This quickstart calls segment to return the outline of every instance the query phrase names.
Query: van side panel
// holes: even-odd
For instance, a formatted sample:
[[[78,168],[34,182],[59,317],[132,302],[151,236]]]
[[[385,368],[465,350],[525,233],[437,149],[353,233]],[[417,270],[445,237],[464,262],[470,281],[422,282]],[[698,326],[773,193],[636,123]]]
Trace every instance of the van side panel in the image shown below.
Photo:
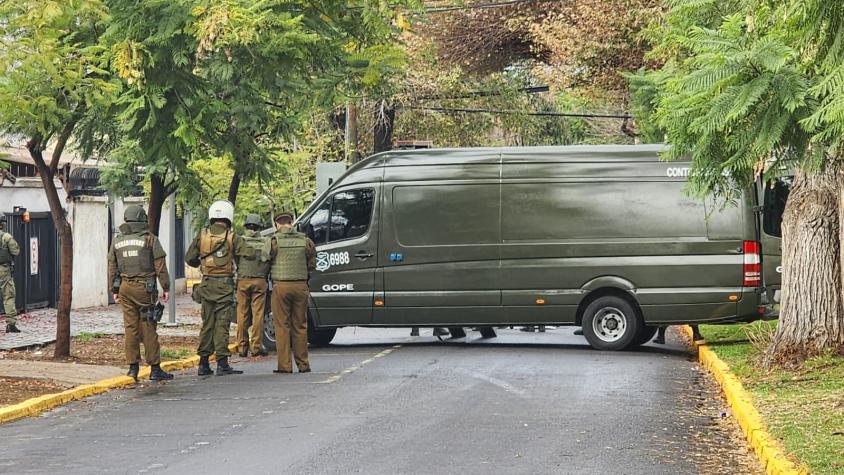
[[[737,315],[735,298],[742,298],[741,277],[743,258],[741,254],[742,217],[739,208],[725,209],[723,213],[709,213],[716,240],[708,236],[707,212],[702,202],[687,197],[684,192],[686,184],[682,164],[656,162],[631,164],[618,161],[606,161],[601,163],[504,163],[502,177],[502,274],[508,276],[503,281],[502,304],[517,311],[508,313],[508,321],[529,323],[529,318],[546,317],[540,321],[575,323],[577,306],[590,291],[583,288],[595,278],[612,276],[631,282],[647,323],[722,318]],[[545,302],[540,315],[526,315],[520,308],[538,300]],[[537,178],[537,172],[554,178]]]
[[[471,163],[458,166],[397,166],[386,169],[384,192],[384,218],[381,230],[381,255],[391,257],[384,261],[385,325],[431,325],[456,323],[494,323],[500,316],[501,293],[498,266],[500,254],[500,166],[496,163]]]

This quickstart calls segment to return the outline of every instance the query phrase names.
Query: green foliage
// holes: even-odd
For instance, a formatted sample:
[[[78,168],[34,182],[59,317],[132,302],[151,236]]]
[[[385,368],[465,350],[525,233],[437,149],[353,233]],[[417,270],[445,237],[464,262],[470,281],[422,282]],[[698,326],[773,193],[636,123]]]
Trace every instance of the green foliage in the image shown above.
[[[87,117],[96,115],[108,104],[119,89],[119,83],[111,82],[108,72],[108,54],[98,43],[97,33],[109,17],[104,5],[99,0],[77,0],[55,1],[18,0],[0,3],[0,69],[0,133],[36,141],[36,146],[42,149],[66,128],[72,132],[75,124]],[[84,147],[91,145],[83,136],[77,136],[77,145]]]
[[[645,129],[664,133],[672,147],[665,155],[666,159],[692,158],[694,166],[690,181],[694,192],[711,193],[728,200],[735,198],[735,190],[745,187],[766,170],[778,170],[780,166],[796,163],[811,167],[821,166],[826,158],[839,156],[844,125],[844,60],[842,20],[844,9],[834,2],[792,0],[774,3],[763,0],[737,0],[728,2],[672,0],[662,22],[649,30],[648,35],[654,46],[653,55],[666,63],[661,69],[628,76],[633,90],[633,111]]]

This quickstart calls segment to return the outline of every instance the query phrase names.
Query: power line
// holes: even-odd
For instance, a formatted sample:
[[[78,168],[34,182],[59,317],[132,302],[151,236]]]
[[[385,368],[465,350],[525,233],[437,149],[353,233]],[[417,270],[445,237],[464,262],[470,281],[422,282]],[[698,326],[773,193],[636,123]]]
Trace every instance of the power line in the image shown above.
[[[632,119],[632,116],[625,114],[606,114],[584,113],[571,113],[551,111],[526,111],[499,109],[469,108],[426,107],[420,106],[400,106],[406,109],[448,113],[482,113],[504,115],[520,115],[546,117],[594,118],[595,119],[612,119],[627,120]]]
[[[434,7],[425,8],[423,13],[439,13],[455,11],[461,11],[480,9],[488,9],[506,7],[520,4],[535,3],[545,3],[558,1],[560,0],[508,0],[506,1],[488,3],[479,3],[460,6]]]
[[[437,95],[419,97],[417,100],[440,100],[463,99],[481,97],[502,96],[506,91],[497,90],[495,91],[488,90],[486,91],[471,91],[461,95],[447,96],[435,96]],[[538,86],[524,87],[516,89],[515,92],[520,92],[528,94],[536,94],[550,91],[550,87],[546,85]]]

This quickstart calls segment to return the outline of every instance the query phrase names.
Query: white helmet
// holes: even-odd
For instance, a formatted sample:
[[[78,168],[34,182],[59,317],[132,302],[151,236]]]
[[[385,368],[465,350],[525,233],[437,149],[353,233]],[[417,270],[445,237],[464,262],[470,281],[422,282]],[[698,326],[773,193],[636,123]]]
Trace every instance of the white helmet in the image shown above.
[[[215,220],[224,219],[229,221],[229,224],[233,223],[234,219],[234,207],[232,203],[226,200],[218,200],[213,202],[209,208],[209,220]]]

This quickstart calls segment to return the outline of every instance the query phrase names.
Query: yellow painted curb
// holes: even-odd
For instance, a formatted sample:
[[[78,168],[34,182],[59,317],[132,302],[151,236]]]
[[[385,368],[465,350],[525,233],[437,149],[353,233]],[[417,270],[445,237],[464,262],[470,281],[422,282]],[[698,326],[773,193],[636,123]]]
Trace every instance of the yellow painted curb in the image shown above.
[[[752,446],[759,460],[765,467],[768,475],[805,475],[809,472],[804,468],[798,469],[795,464],[786,457],[784,450],[776,439],[767,432],[763,419],[753,404],[751,395],[746,391],[740,381],[731,371],[728,365],[722,360],[706,344],[696,344],[698,351],[698,357],[701,365],[713,374],[723,391],[735,417],[747,439],[748,443]],[[692,333],[691,326],[683,326],[685,330],[691,339]]]
[[[0,408],[0,424],[36,415],[69,402],[105,392],[109,390],[134,384],[135,380],[127,376],[117,376],[92,383],[78,386],[59,393],[49,394],[29,399],[20,403]],[[165,370],[176,370],[189,368],[198,365],[199,356],[193,356],[187,359],[162,362],[161,367]],[[139,373],[139,379],[147,379],[151,373],[148,366],[141,369]],[[237,352],[237,344],[229,344],[229,351]]]

